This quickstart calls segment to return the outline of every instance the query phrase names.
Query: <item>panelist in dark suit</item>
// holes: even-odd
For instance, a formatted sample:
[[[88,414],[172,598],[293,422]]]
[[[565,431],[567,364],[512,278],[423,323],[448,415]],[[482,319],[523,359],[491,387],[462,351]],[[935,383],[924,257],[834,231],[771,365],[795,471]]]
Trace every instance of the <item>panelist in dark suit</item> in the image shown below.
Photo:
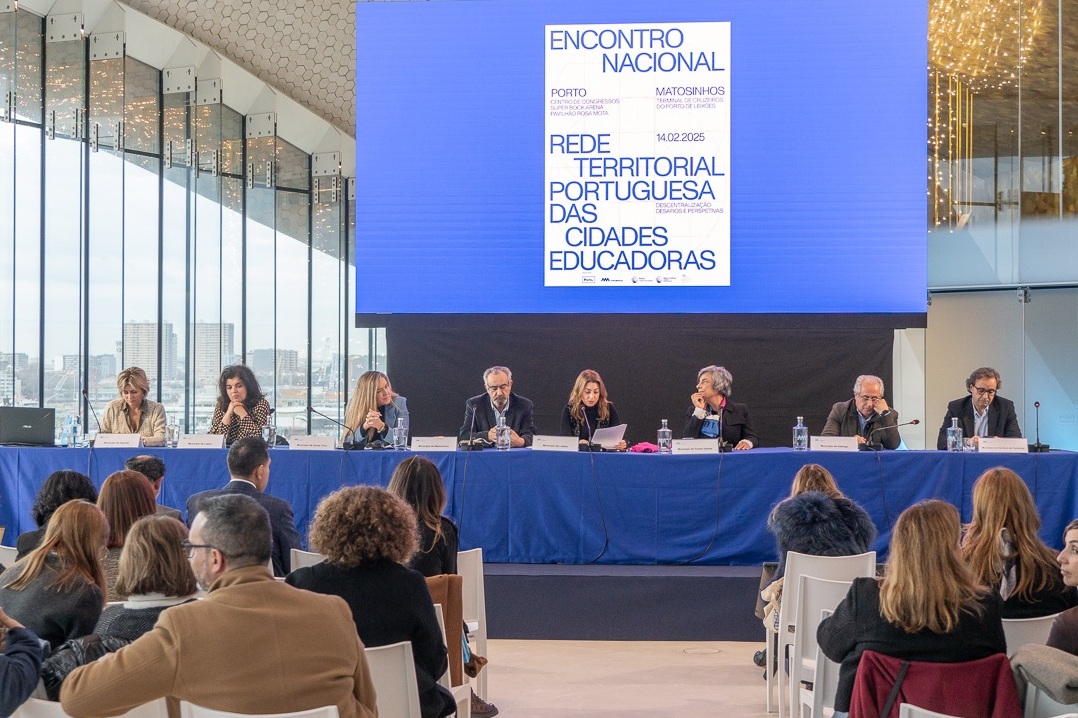
[[[997,371],[989,367],[982,367],[975,370],[966,381],[966,388],[970,395],[949,402],[946,414],[938,434],[937,445],[938,450],[946,450],[946,431],[951,425],[952,418],[958,418],[958,425],[962,428],[964,437],[972,437],[976,443],[981,436],[988,437],[1021,438],[1023,436],[1018,423],[1014,403],[996,394],[1001,385],[1001,378]]]
[[[302,548],[299,536],[294,523],[293,510],[287,501],[264,492],[268,484],[270,469],[270,459],[267,445],[259,435],[236,440],[229,450],[227,459],[231,480],[225,487],[201,492],[193,495],[187,500],[187,519],[189,527],[199,511],[199,502],[204,498],[231,493],[242,493],[254,499],[268,512],[272,531],[272,560],[274,576],[284,576],[290,573],[291,548]]]
[[[889,407],[884,397],[884,383],[879,377],[871,375],[861,375],[856,380],[853,389],[853,399],[843,402],[837,402],[833,406],[821,435],[826,436],[856,436],[862,448],[869,444],[881,445],[885,449],[896,450],[901,443],[901,437],[896,427],[898,420],[898,412]]]
[[[758,439],[752,426],[747,405],[728,401],[732,388],[732,375],[723,367],[713,365],[702,368],[698,373],[697,391],[691,395],[693,407],[689,412],[683,434],[686,438],[719,438],[721,432],[722,443],[731,444],[735,450],[746,450],[758,445]]]
[[[512,392],[512,375],[510,370],[503,366],[495,366],[486,370],[483,375],[486,393],[468,399],[466,403],[464,421],[459,432],[459,438],[464,439],[477,435],[491,442],[495,442],[495,429],[499,415],[504,415],[506,424],[511,430],[511,447],[516,448],[530,446],[536,430],[534,419],[533,402]]]

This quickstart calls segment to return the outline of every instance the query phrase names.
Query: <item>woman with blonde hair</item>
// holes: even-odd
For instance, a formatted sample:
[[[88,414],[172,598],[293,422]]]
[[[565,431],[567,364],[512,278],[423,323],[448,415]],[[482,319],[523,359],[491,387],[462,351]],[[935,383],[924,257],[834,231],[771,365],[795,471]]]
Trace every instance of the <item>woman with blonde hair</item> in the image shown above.
[[[99,494],[97,504],[104,514],[109,524],[109,535],[106,553],[103,560],[109,595],[115,600],[126,600],[126,593],[117,590],[116,585],[122,549],[127,535],[132,526],[142,517],[156,515],[156,504],[152,485],[143,474],[132,470],[122,470],[109,475],[103,484]]]
[[[386,439],[390,429],[396,427],[398,418],[404,418],[404,428],[409,427],[409,414],[406,403],[406,398],[395,393],[386,374],[376,371],[367,371],[358,378],[345,411],[345,430],[342,435],[342,442],[360,448]]]
[[[776,536],[779,564],[773,579],[783,577],[788,552],[825,556],[843,556],[860,554],[869,550],[877,534],[874,524],[864,509],[843,495],[831,473],[819,464],[807,464],[798,471],[793,479],[790,497],[774,507],[767,521],[768,530]]]
[[[834,706],[836,713],[849,711],[854,680],[862,653],[867,650],[906,660],[946,663],[971,661],[1007,651],[1001,620],[1002,600],[997,592],[980,584],[962,558],[959,550],[960,526],[957,509],[943,501],[929,500],[910,506],[896,521],[891,543],[891,551],[883,579],[855,578],[847,595],[832,616],[821,622],[816,633],[819,647],[828,658],[841,664]]]
[[[118,374],[116,382],[120,397],[111,401],[107,406],[100,424],[100,433],[121,434],[141,434],[145,446],[160,446],[165,444],[165,433],[167,421],[164,406],[147,398],[150,387],[146,372],[138,367],[129,367]]]
[[[974,483],[972,493],[973,514],[962,541],[962,554],[978,580],[987,585],[998,588],[1004,600],[1003,617],[1008,618],[1027,618],[1051,615],[1078,605],[1078,596],[1072,588],[1065,585],[1060,574],[1055,552],[1044,544],[1038,536],[1041,523],[1033,498],[1026,485],[1016,473],[1004,466],[986,470]]]
[[[600,375],[595,370],[587,369],[579,374],[570,393],[567,404],[562,408],[560,433],[564,436],[576,436],[581,444],[589,444],[596,429],[617,426],[622,423],[614,404],[609,401],[606,387]],[[622,440],[615,448],[620,450],[626,448],[626,441]]]
[[[350,486],[334,492],[321,501],[315,511],[309,534],[309,547],[327,556],[325,562],[295,570],[286,577],[286,582],[299,588],[343,598],[351,608],[359,637],[367,647],[383,646],[402,641],[411,641],[423,718],[439,718],[455,711],[454,696],[437,684],[437,680],[448,668],[447,652],[424,576],[405,566],[416,552],[418,535],[415,514],[406,502],[382,488],[371,486]]]
[[[101,561],[109,535],[108,523],[102,511],[95,505],[83,500],[73,500],[58,507],[48,522],[42,542],[23,559],[15,563],[0,575],[0,604],[9,615],[55,647],[67,640],[88,634],[93,630],[107,599],[107,585]]]

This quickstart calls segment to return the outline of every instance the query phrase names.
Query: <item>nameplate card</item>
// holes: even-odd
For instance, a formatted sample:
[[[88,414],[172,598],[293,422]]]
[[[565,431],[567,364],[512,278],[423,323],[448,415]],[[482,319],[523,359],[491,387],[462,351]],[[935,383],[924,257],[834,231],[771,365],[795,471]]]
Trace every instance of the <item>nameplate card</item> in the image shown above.
[[[224,448],[225,439],[225,435],[221,434],[183,434],[178,437],[177,448],[219,449]]]
[[[98,433],[94,444],[95,448],[138,448],[142,446],[142,436],[139,434],[128,434]]]
[[[859,451],[859,444],[856,437],[826,436],[810,436],[810,449],[814,451]]]
[[[457,450],[457,438],[452,436],[447,437],[441,436],[434,437],[412,437],[410,447],[412,451],[425,452],[451,452]]]
[[[1028,453],[1028,439],[1022,438],[980,437],[978,452],[999,453]]]
[[[331,436],[315,436],[299,435],[290,439],[290,448],[297,450],[332,450],[336,449],[337,443],[336,438]]]
[[[574,436],[561,436],[535,435],[533,438],[532,449],[543,451],[570,451],[574,452],[579,450],[579,439]]]
[[[671,446],[671,453],[676,455],[679,454],[719,454],[719,443],[717,438],[715,439],[673,439]]]

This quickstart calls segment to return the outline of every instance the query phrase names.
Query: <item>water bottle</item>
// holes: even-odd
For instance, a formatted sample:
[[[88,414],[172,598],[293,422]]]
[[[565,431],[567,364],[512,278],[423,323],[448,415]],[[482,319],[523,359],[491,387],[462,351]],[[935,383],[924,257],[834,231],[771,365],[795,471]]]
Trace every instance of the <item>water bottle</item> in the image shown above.
[[[81,419],[77,414],[71,416],[71,446],[76,447],[81,446]]]
[[[70,416],[66,416],[62,425],[59,436],[59,445],[62,447],[68,447],[70,444]]]
[[[793,427],[792,434],[793,438],[792,445],[793,449],[799,451],[807,451],[809,447],[809,434],[808,429],[803,422],[803,417],[797,416],[797,424]]]
[[[963,432],[962,428],[958,426],[958,418],[956,417],[951,419],[951,426],[946,429],[946,442],[948,451],[963,451]]]
[[[661,427],[657,430],[657,442],[660,453],[670,453],[672,444],[672,431],[668,426],[668,419],[662,419]]]
[[[496,438],[496,450],[508,450],[511,446],[511,429],[505,423],[504,416],[499,416],[495,434]]]
[[[393,430],[392,443],[394,449],[401,450],[405,449],[407,445],[407,430],[404,425],[404,418],[398,416],[396,426]]]

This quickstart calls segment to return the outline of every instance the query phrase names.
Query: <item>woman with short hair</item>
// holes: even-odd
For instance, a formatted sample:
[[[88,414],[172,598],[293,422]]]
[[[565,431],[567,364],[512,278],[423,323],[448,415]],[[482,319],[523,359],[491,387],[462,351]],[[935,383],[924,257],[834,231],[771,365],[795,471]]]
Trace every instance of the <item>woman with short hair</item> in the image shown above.
[[[146,372],[138,367],[129,367],[118,374],[116,383],[120,396],[109,403],[100,421],[100,432],[111,434],[141,434],[145,446],[161,446],[165,444],[165,434],[167,421],[164,406],[147,398],[150,387]]]
[[[456,710],[453,695],[436,683],[448,668],[447,652],[424,576],[405,566],[417,550],[416,515],[403,500],[381,488],[372,486],[350,486],[334,492],[321,501],[316,509],[310,529],[309,546],[327,559],[316,565],[295,570],[286,577],[286,582],[296,587],[343,598],[351,608],[358,633],[365,646],[372,648],[409,640],[412,646],[423,718],[446,716]]]
[[[689,410],[683,433],[686,438],[718,439],[720,446],[728,445],[737,450],[747,450],[757,446],[759,441],[750,420],[747,405],[730,401],[733,380],[730,372],[725,367],[710,365],[699,370],[696,391],[690,397],[693,406]]]

